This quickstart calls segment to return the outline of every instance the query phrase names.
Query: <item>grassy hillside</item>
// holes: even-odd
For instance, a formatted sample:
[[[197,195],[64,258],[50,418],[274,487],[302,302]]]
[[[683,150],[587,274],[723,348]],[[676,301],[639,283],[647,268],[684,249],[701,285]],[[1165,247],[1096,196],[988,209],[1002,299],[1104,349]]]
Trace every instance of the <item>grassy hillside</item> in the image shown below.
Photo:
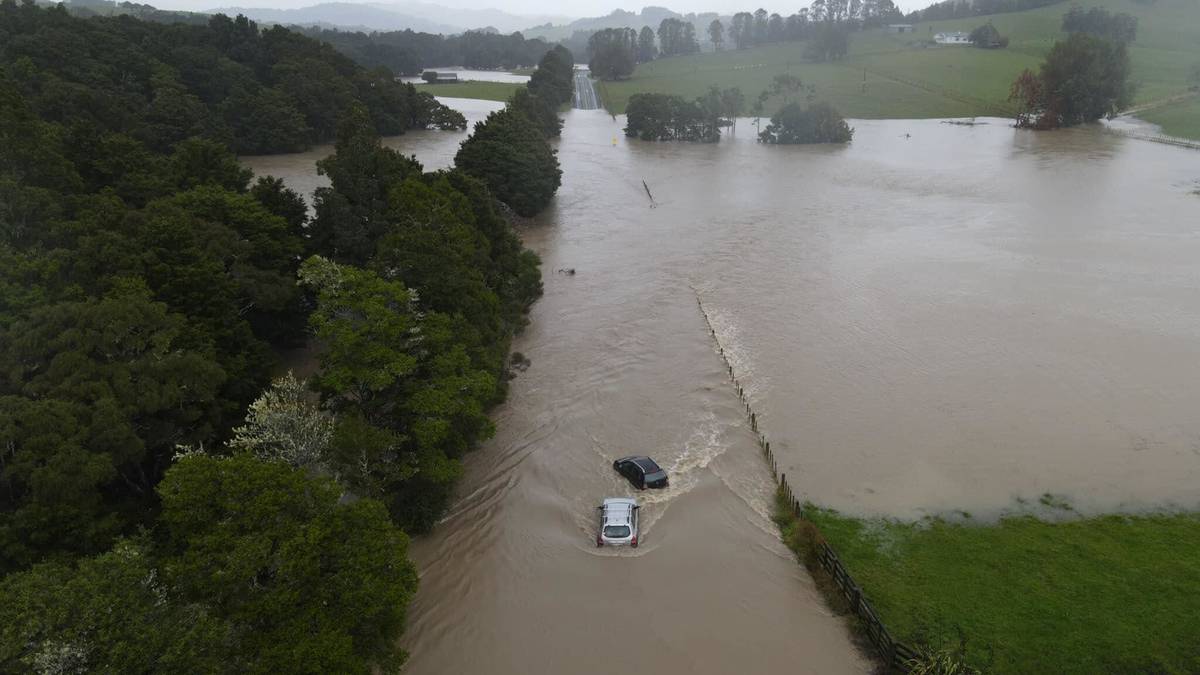
[[[600,94],[611,111],[622,112],[631,94],[650,91],[697,97],[712,84],[722,87],[738,86],[751,97],[766,87],[775,74],[789,72],[816,86],[818,96],[833,103],[847,116],[865,118],[896,117],[945,117],[1008,113],[1007,97],[1011,81],[1025,68],[1035,68],[1054,41],[1061,37],[1061,18],[1071,4],[1065,2],[1031,11],[960,20],[936,21],[918,25],[915,34],[894,35],[877,30],[852,35],[850,54],[842,63],[810,64],[802,62],[803,43],[782,43],[745,50],[664,59],[639,66],[631,80],[602,84]],[[1128,0],[1081,0],[1082,7],[1100,6],[1139,17],[1138,41],[1131,48],[1137,103],[1149,102],[1185,91],[1188,69],[1200,61],[1200,4],[1194,0],[1159,0],[1148,6]],[[923,46],[938,31],[970,30],[990,20],[1012,43],[1004,50],[984,50],[961,46]]]

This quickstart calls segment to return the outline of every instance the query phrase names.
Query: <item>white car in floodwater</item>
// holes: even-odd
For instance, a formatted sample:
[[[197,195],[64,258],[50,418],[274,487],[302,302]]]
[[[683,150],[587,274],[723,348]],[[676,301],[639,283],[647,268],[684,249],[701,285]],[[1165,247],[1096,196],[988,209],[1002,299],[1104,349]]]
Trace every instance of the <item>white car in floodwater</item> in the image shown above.
[[[597,507],[600,514],[600,526],[596,539],[597,547],[608,545],[628,545],[634,548],[638,547],[638,536],[639,506],[635,499],[625,498],[606,498],[601,506]]]

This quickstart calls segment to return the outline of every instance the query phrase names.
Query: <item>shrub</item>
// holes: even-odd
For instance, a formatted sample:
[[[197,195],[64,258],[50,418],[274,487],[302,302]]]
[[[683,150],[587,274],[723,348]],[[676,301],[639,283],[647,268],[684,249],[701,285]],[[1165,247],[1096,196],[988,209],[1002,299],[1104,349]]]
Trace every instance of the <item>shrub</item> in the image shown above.
[[[853,130],[831,105],[821,102],[804,109],[797,102],[786,105],[771,119],[771,123],[759,135],[760,142],[778,144],[846,143],[852,139]]]

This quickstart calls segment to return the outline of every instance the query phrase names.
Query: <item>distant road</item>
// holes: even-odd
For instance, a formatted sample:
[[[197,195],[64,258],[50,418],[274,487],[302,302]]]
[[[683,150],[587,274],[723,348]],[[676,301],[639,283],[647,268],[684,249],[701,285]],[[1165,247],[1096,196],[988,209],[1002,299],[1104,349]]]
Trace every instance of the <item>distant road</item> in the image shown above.
[[[589,71],[583,70],[577,70],[574,77],[575,91],[573,104],[575,108],[589,110],[597,109],[601,108],[600,101],[592,82],[589,77]]]

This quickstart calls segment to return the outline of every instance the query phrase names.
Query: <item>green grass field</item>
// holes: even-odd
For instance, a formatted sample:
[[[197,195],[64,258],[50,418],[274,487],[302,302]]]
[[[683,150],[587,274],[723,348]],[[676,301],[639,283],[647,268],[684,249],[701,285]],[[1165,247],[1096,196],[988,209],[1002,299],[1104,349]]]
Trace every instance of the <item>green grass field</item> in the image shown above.
[[[414,86],[420,91],[426,91],[436,96],[447,97],[479,99],[497,101],[507,101],[515,91],[525,86],[525,84],[480,81],[464,81],[453,83],[431,85],[427,84],[418,84]]]
[[[1140,117],[1161,126],[1164,133],[1173,136],[1195,139],[1200,139],[1200,96],[1190,100],[1152,109],[1139,114]]]
[[[829,511],[810,510],[808,514],[840,556],[895,638],[912,645],[926,645],[960,654],[965,662],[987,673],[1200,673],[1200,521],[1199,515],[1106,516],[1049,522],[1031,517],[1009,517],[989,526],[931,520],[916,523],[848,518]],[[785,541],[804,556],[800,520],[779,518]]]
[[[774,74],[792,73],[816,87],[818,97],[834,104],[846,116],[864,118],[924,118],[1004,114],[1010,109],[1007,100],[1010,84],[1024,68],[1036,68],[1053,42],[1063,36],[1059,29],[1069,3],[1063,3],[1025,12],[920,24],[913,34],[886,34],[879,30],[852,34],[849,56],[840,63],[820,64],[803,63],[803,43],[781,43],[740,51],[734,50],[663,59],[640,65],[629,80],[601,84],[600,95],[611,112],[623,112],[630,95],[641,92],[658,92],[697,97],[711,85],[740,88],[751,98],[768,86]],[[1193,0],[1159,0],[1146,6],[1129,0],[1082,0],[1081,6],[1102,6],[1139,17],[1139,37],[1131,49],[1137,103],[1147,103],[1186,91],[1188,70],[1200,60],[1200,3]],[[936,32],[971,29],[989,21],[1012,40],[1007,50],[984,50],[963,46],[926,46]]]

